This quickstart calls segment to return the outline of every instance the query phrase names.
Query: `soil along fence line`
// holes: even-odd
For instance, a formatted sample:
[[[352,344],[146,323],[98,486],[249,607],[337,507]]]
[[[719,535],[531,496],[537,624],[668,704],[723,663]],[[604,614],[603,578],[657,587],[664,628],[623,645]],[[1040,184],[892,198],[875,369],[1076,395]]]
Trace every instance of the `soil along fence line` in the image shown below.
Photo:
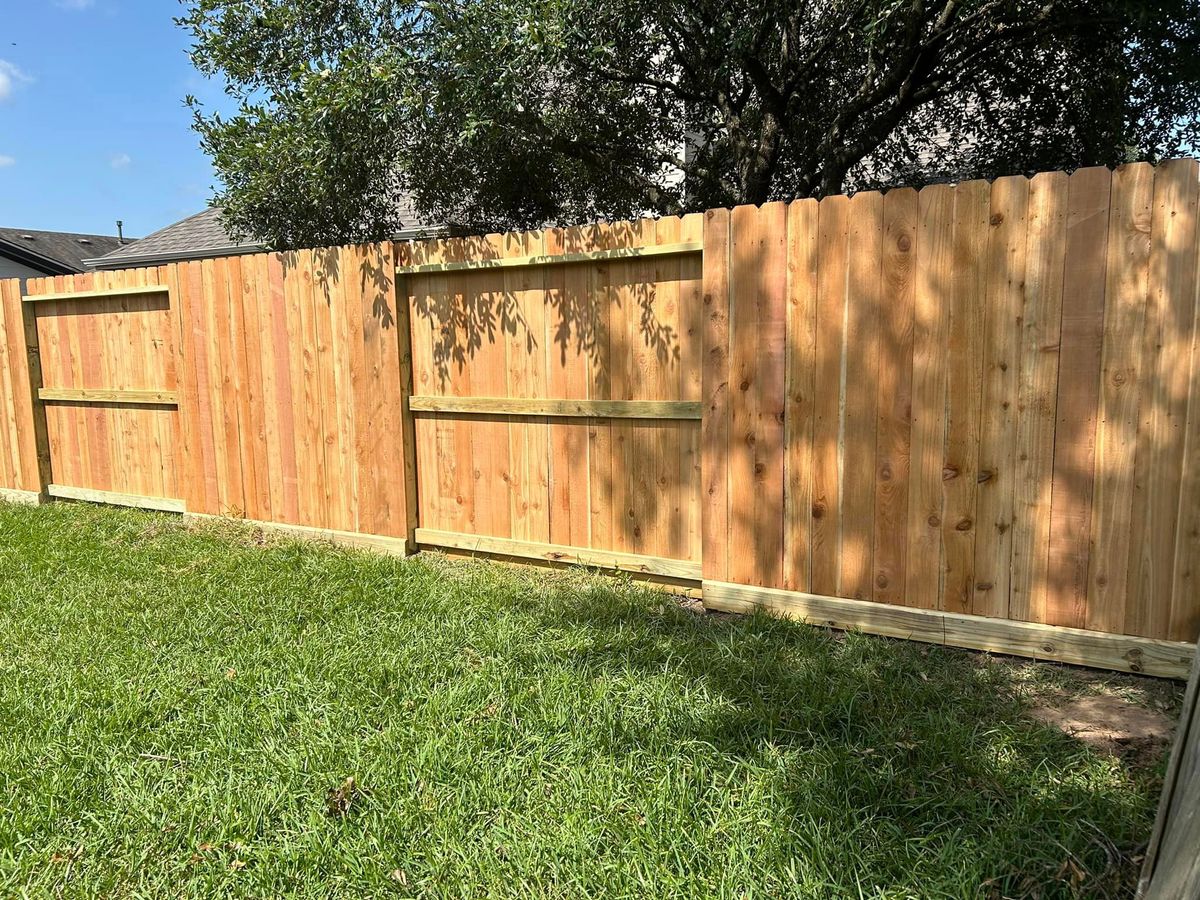
[[[1200,626],[1192,564],[1200,547],[1200,351],[1196,347],[1199,173],[1193,160],[964,183],[535,232],[225,258],[69,277],[0,284],[0,499],[61,497],[244,518],[398,552],[423,546],[630,570],[652,579],[702,586],[706,605],[735,611],[761,607],[838,627],[1183,678]]]

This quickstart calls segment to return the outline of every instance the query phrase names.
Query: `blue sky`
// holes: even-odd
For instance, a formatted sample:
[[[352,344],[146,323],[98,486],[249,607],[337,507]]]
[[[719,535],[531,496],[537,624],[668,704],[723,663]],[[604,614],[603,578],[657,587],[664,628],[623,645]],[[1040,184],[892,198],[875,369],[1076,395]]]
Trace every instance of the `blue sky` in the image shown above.
[[[181,101],[189,93],[221,109],[230,105],[217,84],[204,82],[187,59],[188,36],[171,21],[181,8],[175,0],[0,0],[0,226],[106,234],[115,233],[115,220],[124,219],[126,236],[142,236],[205,207],[216,178],[190,127],[190,114]]]

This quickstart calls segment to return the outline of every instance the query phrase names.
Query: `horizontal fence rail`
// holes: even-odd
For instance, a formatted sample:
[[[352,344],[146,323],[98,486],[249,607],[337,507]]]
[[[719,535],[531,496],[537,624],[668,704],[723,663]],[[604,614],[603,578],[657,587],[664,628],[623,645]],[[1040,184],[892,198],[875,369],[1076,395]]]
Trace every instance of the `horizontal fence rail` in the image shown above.
[[[561,399],[455,397],[431,396],[427,397],[411,397],[409,406],[411,410],[420,412],[463,413],[486,415],[526,415],[577,418],[628,418],[701,420],[702,404],[698,401],[577,400]]]
[[[1191,160],[888,191],[520,233],[205,259],[143,269],[48,278],[0,282],[0,500],[26,502],[49,497],[245,519],[279,531],[400,553],[421,548],[618,570],[696,590],[713,609],[764,609],[823,625],[1158,675],[1185,675],[1200,627],[1200,350],[1197,346],[1200,172]]]
[[[464,261],[405,265],[398,266],[396,272],[401,275],[413,275],[478,270],[589,263],[613,260],[677,255],[703,252],[702,242],[683,242],[653,246],[604,250]]]

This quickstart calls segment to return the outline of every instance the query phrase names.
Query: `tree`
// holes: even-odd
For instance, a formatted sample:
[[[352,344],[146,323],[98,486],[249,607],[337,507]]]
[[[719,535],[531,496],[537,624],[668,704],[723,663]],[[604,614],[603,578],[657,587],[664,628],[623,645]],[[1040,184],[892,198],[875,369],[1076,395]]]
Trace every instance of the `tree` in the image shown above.
[[[203,73],[224,79],[239,111],[228,117],[208,113],[192,100],[197,128],[224,184],[218,196],[234,229],[281,246],[380,238],[397,230],[397,197],[410,192],[423,216],[475,228],[514,228],[813,196],[892,185],[1164,158],[1193,147],[1200,124],[1200,0],[591,0],[184,0],[188,11],[178,20],[194,37],[193,61]]]

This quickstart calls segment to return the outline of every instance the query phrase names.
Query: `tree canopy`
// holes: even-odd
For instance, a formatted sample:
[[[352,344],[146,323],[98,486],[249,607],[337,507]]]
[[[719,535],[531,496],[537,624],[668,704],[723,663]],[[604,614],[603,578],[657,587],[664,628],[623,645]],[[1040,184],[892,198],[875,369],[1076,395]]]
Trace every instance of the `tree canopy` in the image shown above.
[[[223,183],[217,197],[234,229],[279,247],[377,239],[401,229],[397,199],[410,193],[425,220],[501,229],[668,213],[903,184],[1165,158],[1191,151],[1200,123],[1200,0],[661,0],[187,0],[179,22],[194,37],[192,59],[203,73],[223,80],[238,109],[228,116],[210,113],[190,97],[200,138]]]

